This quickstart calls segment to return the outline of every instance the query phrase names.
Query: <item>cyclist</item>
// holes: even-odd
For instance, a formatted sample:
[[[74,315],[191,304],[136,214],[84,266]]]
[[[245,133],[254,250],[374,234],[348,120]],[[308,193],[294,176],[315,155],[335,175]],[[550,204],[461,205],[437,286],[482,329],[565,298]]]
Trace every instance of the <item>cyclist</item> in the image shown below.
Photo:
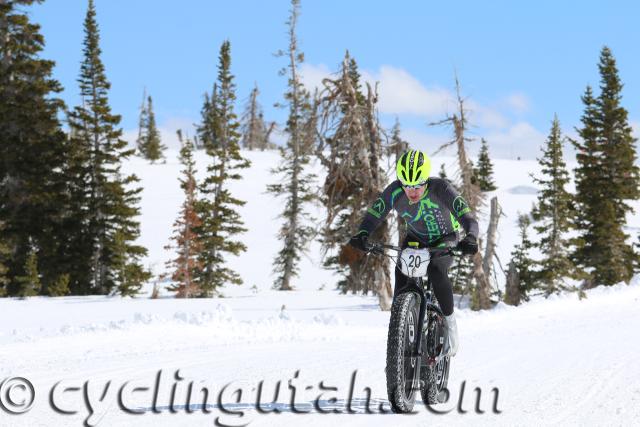
[[[356,235],[349,240],[350,245],[366,252],[370,249],[368,238],[383,221],[391,209],[395,209],[399,216],[404,219],[407,235],[402,245],[403,249],[411,242],[418,242],[419,247],[439,247],[446,248],[454,246],[464,254],[473,255],[478,251],[478,224],[467,203],[447,180],[435,177],[429,177],[431,166],[430,158],[423,152],[416,150],[409,150],[401,156],[396,165],[397,180],[388,185],[367,211]],[[452,263],[452,256],[443,256],[431,259],[428,269],[428,276],[431,281],[434,292],[447,321],[448,334],[450,338],[446,352],[453,357],[458,351],[457,325],[455,320],[452,287],[448,274],[448,270]],[[406,289],[407,277],[396,267],[395,276],[394,299]],[[458,243],[458,233],[461,225],[467,235]]]

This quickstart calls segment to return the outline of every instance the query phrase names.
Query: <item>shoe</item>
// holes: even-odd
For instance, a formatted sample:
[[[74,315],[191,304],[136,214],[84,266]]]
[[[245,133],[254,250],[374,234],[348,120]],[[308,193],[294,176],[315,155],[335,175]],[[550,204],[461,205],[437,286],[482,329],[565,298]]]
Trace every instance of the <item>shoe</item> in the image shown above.
[[[445,354],[449,356],[455,356],[458,350],[458,335],[456,319],[453,313],[450,315],[445,317],[447,324],[448,346],[445,350]]]

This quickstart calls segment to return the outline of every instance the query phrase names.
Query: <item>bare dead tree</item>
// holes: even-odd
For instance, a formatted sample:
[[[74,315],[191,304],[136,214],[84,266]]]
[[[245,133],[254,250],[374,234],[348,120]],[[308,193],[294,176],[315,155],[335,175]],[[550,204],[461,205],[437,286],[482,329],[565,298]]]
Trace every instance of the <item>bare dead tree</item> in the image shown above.
[[[465,134],[467,124],[464,100],[461,96],[459,81],[456,74],[455,80],[457,103],[457,111],[443,120],[430,125],[452,125],[454,130],[454,139],[442,145],[433,155],[434,155],[451,146],[455,145],[457,151],[458,163],[462,184],[461,191],[463,196],[474,213],[478,215],[483,204],[483,195],[478,185],[472,181],[473,171],[467,155],[465,143],[471,141]],[[472,295],[472,308],[476,310],[490,308],[492,305],[489,297],[491,289],[490,276],[486,272],[482,255],[482,239],[478,239],[479,251],[473,257],[473,274],[475,285]],[[489,266],[492,261],[494,249],[490,249],[491,256],[486,262]]]
[[[443,120],[434,123],[430,123],[430,126],[437,125],[453,125],[454,131],[454,139],[440,146],[432,155],[434,156],[455,144],[459,166],[459,172],[462,183],[462,194],[469,205],[474,212],[478,212],[483,206],[483,195],[478,185],[473,182],[473,170],[466,151],[466,142],[470,142],[474,140],[465,136],[467,127],[466,110],[464,106],[465,100],[461,97],[459,80],[456,75],[455,79],[457,103],[457,111]]]
[[[388,260],[383,257],[368,257],[345,244],[358,227],[365,210],[386,186],[386,175],[380,164],[382,145],[375,106],[377,101],[376,91],[368,84],[366,97],[360,92],[356,65],[346,52],[341,71],[335,79],[325,79],[323,92],[317,98],[320,104],[319,123],[320,143],[316,152],[327,173],[323,188],[323,202],[328,211],[323,232],[323,248],[325,257],[325,266],[336,270],[344,276],[337,286],[344,292],[367,292],[372,291],[378,295],[381,310],[389,310],[391,303],[391,286]],[[388,241],[389,236],[388,225],[383,223],[371,239]],[[326,258],[328,252],[338,253]]]
[[[261,148],[261,151],[264,151],[266,149],[276,149],[277,147],[275,144],[270,142],[270,137],[272,133],[276,127],[276,122],[274,121],[269,124],[269,125],[266,130],[264,137],[264,144]]]
[[[258,91],[257,83],[252,90],[244,112],[241,118],[241,131],[242,137],[241,141],[243,148],[252,150],[261,145],[261,141],[263,137],[264,124],[262,121],[261,109],[257,101],[259,90]]]
[[[278,147],[274,144],[269,142],[270,136],[276,126],[276,122],[266,123],[264,119],[264,114],[261,106],[257,99],[260,93],[256,84],[246,103],[244,112],[241,117],[241,127],[240,129],[242,137],[241,141],[243,148],[251,150],[259,149],[263,151],[266,149],[274,149]]]
[[[380,128],[376,113],[377,95],[377,87],[373,91],[369,83],[367,83],[367,94],[366,123],[368,128],[370,149],[369,151],[372,179],[370,188],[373,192],[371,200],[383,191],[387,180],[383,170],[380,164],[382,144],[380,136]],[[388,264],[388,260],[385,256],[378,258],[378,266],[374,270],[375,275],[374,279],[381,309],[386,310],[390,310],[392,301],[392,295],[391,282]],[[384,241],[388,241],[389,237],[389,231],[387,222],[384,222],[381,226],[376,237]]]
[[[521,297],[519,281],[519,275],[515,263],[511,262],[509,266],[508,272],[506,278],[505,293],[504,302],[509,305],[513,305],[515,306],[519,305],[521,301]]]
[[[499,218],[501,214],[501,209],[498,203],[497,197],[493,197],[491,200],[490,220],[487,232],[487,240],[483,263],[483,269],[486,276],[491,278],[492,263],[494,256],[496,245],[496,237]]]

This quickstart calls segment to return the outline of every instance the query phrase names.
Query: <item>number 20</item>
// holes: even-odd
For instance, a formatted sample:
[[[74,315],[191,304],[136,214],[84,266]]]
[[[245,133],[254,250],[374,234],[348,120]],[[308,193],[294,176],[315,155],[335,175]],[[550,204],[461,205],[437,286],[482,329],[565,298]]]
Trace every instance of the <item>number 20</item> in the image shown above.
[[[419,268],[421,263],[421,257],[419,256],[410,255],[409,258],[410,262],[409,262],[408,266],[411,267]]]

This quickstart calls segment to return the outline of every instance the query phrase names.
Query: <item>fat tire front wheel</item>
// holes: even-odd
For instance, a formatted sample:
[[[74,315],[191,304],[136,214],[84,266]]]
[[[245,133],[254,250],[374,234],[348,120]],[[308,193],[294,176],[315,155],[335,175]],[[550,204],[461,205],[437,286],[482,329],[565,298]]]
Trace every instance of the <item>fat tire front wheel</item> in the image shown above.
[[[418,295],[412,292],[406,292],[396,297],[393,302],[388,333],[386,367],[387,392],[389,401],[394,412],[407,413],[412,411],[415,401],[416,389],[419,383],[418,373],[420,366],[420,357],[412,357],[418,335],[422,332],[418,322],[419,308],[420,304]]]

